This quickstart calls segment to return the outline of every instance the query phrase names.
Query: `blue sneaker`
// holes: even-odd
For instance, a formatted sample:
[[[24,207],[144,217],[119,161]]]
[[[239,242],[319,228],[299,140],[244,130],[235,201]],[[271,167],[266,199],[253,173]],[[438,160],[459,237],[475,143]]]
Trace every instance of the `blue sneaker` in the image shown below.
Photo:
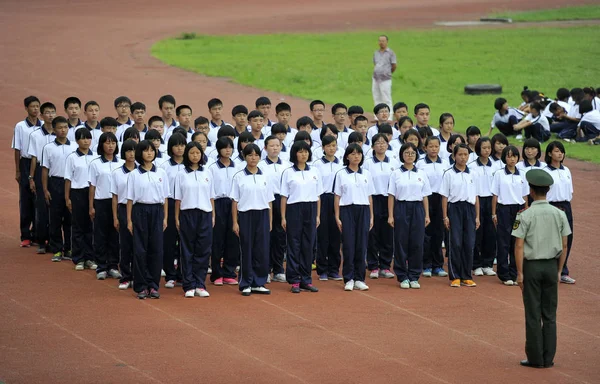
[[[433,271],[433,275],[440,277],[447,277],[448,275],[446,271],[444,269],[440,268],[435,268]]]
[[[430,268],[425,268],[422,273],[423,276],[426,277],[432,277],[432,269]]]
[[[331,273],[329,274],[328,275],[328,279],[329,279],[336,281],[340,281],[344,279],[337,273]]]
[[[328,280],[328,276],[325,272],[324,274],[319,275],[319,280],[322,281],[326,281]]]

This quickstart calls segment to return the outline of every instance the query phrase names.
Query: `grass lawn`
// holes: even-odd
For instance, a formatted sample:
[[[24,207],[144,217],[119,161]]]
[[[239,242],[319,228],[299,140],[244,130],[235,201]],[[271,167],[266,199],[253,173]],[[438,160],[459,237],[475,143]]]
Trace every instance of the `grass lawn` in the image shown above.
[[[516,22],[529,22],[552,21],[575,20],[579,20],[600,19],[600,5],[588,5],[584,6],[580,6],[564,7],[552,9],[531,11],[505,12],[499,12],[492,15],[490,17],[503,18],[510,18]]]
[[[410,108],[419,102],[427,102],[432,110],[431,124],[435,127],[441,112],[454,113],[457,131],[464,132],[469,125],[478,125],[486,134],[494,111],[493,105],[496,95],[470,96],[463,93],[465,84],[482,83],[497,83],[503,86],[503,96],[513,105],[521,104],[520,92],[525,85],[554,97],[557,89],[600,85],[588,83],[600,80],[600,49],[592,49],[600,40],[600,25],[588,27],[472,30],[385,31],[390,40],[390,47],[397,53],[399,65],[393,80],[393,101],[406,101]],[[372,56],[377,47],[378,31],[328,34],[289,34],[222,36],[193,36],[189,39],[169,39],[158,42],[152,47],[152,54],[168,64],[209,76],[227,77],[238,83],[308,99],[319,98],[328,103],[343,102],[347,105],[360,105],[368,111],[373,104],[371,93]],[[600,163],[600,147],[581,144],[572,144],[567,147],[569,156]],[[295,119],[309,111],[293,111]]]

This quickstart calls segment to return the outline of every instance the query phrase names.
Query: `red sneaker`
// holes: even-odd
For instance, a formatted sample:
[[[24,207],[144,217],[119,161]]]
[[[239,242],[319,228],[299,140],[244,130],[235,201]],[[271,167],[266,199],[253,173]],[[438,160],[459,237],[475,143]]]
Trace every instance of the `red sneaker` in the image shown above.
[[[31,241],[29,240],[23,240],[20,245],[20,247],[30,247],[31,245]]]
[[[219,278],[217,279],[212,283],[217,286],[222,286],[223,284],[223,278]]]
[[[232,278],[223,278],[223,283],[229,285],[238,285],[238,281],[236,279]]]

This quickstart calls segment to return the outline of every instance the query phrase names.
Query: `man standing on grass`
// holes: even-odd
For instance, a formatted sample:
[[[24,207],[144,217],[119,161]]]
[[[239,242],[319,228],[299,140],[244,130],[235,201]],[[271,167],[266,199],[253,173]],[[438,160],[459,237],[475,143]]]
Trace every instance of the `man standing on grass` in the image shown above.
[[[384,103],[388,105],[391,112],[392,110],[392,93],[391,89],[392,85],[392,73],[397,69],[397,62],[395,53],[388,47],[388,37],[385,35],[380,35],[378,42],[380,49],[375,52],[373,58],[374,67],[372,83],[372,90],[374,105]]]

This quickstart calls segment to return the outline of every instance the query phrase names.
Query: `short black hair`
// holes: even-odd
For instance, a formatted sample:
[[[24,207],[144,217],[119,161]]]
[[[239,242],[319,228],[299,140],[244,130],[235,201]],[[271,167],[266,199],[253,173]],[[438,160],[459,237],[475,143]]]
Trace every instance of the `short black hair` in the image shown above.
[[[333,136],[325,136],[322,140],[322,144],[321,142],[322,147],[324,147],[334,142],[338,143],[337,142],[337,139]],[[349,138],[350,140],[350,137]]]
[[[218,139],[215,144],[215,145],[217,152],[217,157],[221,157],[221,150],[225,149],[226,148],[232,148],[232,154],[233,152],[234,146],[233,141],[228,137],[224,136],[219,138]]]
[[[423,103],[419,103],[415,105],[414,110],[414,114],[416,115],[420,109],[425,109],[430,110],[430,108],[427,104]]]
[[[354,130],[348,137],[348,143],[346,144],[350,144],[358,142],[363,142],[364,140],[362,133],[355,131]]]
[[[319,100],[312,100],[309,106],[311,111],[313,111],[314,107],[314,106],[319,105],[323,105],[321,106],[325,107],[325,103],[323,101]]]
[[[99,138],[98,143],[97,151],[98,155],[102,156],[105,154],[104,151],[103,145],[107,142],[111,142],[111,141],[116,143],[114,154],[118,154],[119,150],[118,141],[115,135],[111,132],[106,132],[101,134]]]
[[[339,132],[337,128],[334,124],[326,124],[321,130],[319,134],[321,141],[326,134],[328,130],[330,131],[337,137]]]
[[[537,101],[535,102],[530,103],[530,109],[534,109],[538,112],[542,112],[544,108],[542,106],[539,101],[538,103]]]
[[[132,114],[137,110],[143,110],[145,113],[146,109],[146,105],[141,102],[136,102],[130,105],[130,111]]]
[[[265,151],[269,142],[273,140],[277,140],[279,143],[279,140],[274,134],[270,135],[264,139],[264,143]]]
[[[568,89],[564,88],[559,88],[557,91],[556,96],[558,100],[562,101],[566,101],[570,97],[570,93]]]
[[[292,146],[290,152],[290,162],[291,162],[295,165],[297,165],[298,161],[297,160],[297,153],[302,150],[307,150],[309,154],[308,158],[307,163],[310,163],[312,160],[312,153],[310,145],[304,141],[295,141]]]
[[[200,155],[201,153],[199,164],[200,167],[205,164],[204,153],[204,152],[201,146],[198,142],[192,141],[188,143],[187,142],[183,156],[183,162],[184,166],[189,167],[190,167],[192,163],[190,162],[189,157],[189,153],[192,148],[196,148],[200,150]]]
[[[40,103],[40,100],[35,96],[29,96],[24,99],[24,105],[26,108],[29,107],[30,104],[36,102]]]
[[[253,135],[249,132],[247,131],[243,131],[238,137],[237,146],[237,150],[239,154],[242,154],[242,149],[241,144],[244,143],[254,143],[255,139]]]
[[[195,141],[196,137],[198,137],[200,135],[204,136],[206,138],[207,142],[209,141],[208,136],[208,135],[203,132],[199,131],[197,131],[193,133],[191,137],[191,141]]]
[[[259,117],[264,118],[263,114],[259,111],[257,110],[253,110],[248,114],[248,118],[247,116],[249,122],[254,118],[255,118]]]
[[[337,103],[333,105],[331,109],[332,113],[333,116],[339,108],[344,109],[347,113],[348,109],[345,104],[341,103]]]
[[[87,102],[86,103],[84,107],[84,111],[87,111],[88,107],[93,106],[97,106],[98,108],[100,107],[98,103],[96,101],[92,100],[91,100]]]
[[[181,113],[183,109],[189,109],[191,114],[193,112],[192,108],[188,105],[183,104],[183,105],[178,106],[176,109],[176,116],[180,116]]]
[[[81,102],[79,98],[72,96],[67,98],[66,98],[64,102],[64,109],[67,109],[69,105],[74,104],[78,105],[81,108],[82,103]]]
[[[276,113],[277,114],[279,114],[281,112],[287,111],[291,113],[291,107],[288,103],[282,102],[281,102],[277,104],[275,109]]]
[[[116,119],[112,117],[106,117],[100,120],[100,126],[101,128],[110,127],[117,127],[120,125]]]
[[[126,152],[131,151],[135,151],[137,144],[134,140],[129,139],[124,141],[122,145],[120,154],[122,160],[126,160]]]
[[[522,149],[523,155],[523,159],[525,159],[526,158],[525,153],[525,149],[528,148],[536,148],[537,150],[536,160],[541,158],[541,147],[540,143],[537,139],[533,138],[529,138],[524,141]]]
[[[571,96],[575,102],[575,104],[579,104],[581,102],[585,95],[582,88],[577,88],[579,87],[575,88],[572,88],[570,92]]]
[[[538,196],[542,196],[546,195],[549,191],[550,190],[550,186],[537,186],[530,184],[529,183],[529,187],[533,190],[534,194]]]
[[[364,110],[361,106],[353,105],[354,106],[350,106],[347,111],[348,115],[361,114],[361,115],[364,114]]]
[[[261,154],[261,151],[259,147],[255,144],[254,143],[250,143],[243,149],[242,154],[244,158],[253,153],[259,156],[260,158]]]
[[[260,96],[262,97],[257,98],[255,103],[255,107],[257,108],[261,106],[270,105],[272,104],[269,98],[265,96]]]
[[[454,134],[452,135],[451,135],[447,142],[447,151],[450,152],[450,146],[454,145],[456,142],[456,141],[460,140],[461,142],[462,143],[466,145],[467,143],[467,141],[462,135],[458,134]],[[469,151],[470,153],[470,148]]]
[[[557,148],[566,156],[566,151],[564,145],[559,141],[551,141],[547,146],[545,152],[545,162],[549,165],[551,165],[552,160],[551,158],[551,154],[554,149]],[[564,160],[564,156],[563,155],[563,160],[561,160],[561,165]]]
[[[421,148],[422,146],[422,138],[420,134],[416,129],[413,128],[408,130],[402,135],[402,140],[403,142],[407,142],[407,139],[411,136],[416,136],[418,139],[418,143],[419,141],[418,147]]]
[[[496,152],[495,151],[494,148],[496,143],[498,142],[506,145],[507,147],[509,144],[507,137],[504,134],[500,133],[498,133],[491,137],[492,153]]]
[[[210,111],[213,107],[219,106],[223,106],[223,102],[219,99],[217,98],[213,98],[209,100],[207,104]]]
[[[407,142],[400,147],[399,152],[399,158],[400,162],[404,163],[405,161],[403,157],[405,151],[410,148],[414,150],[416,154],[414,163],[416,163],[418,159],[419,153],[418,149],[413,143]]]
[[[68,126],[68,121],[65,117],[61,116],[56,116],[52,121],[52,127],[55,128],[59,124],[67,124]]]
[[[294,138],[294,142],[298,141],[302,141],[309,140],[311,146],[313,145],[313,141],[311,136],[308,132],[304,131],[299,131],[295,136]],[[323,141],[323,139],[320,140]]]
[[[441,146],[441,141],[439,137],[437,136],[428,136],[424,141],[424,147],[427,147],[430,142],[434,141],[438,141],[438,145],[439,143]]]
[[[387,123],[384,123],[380,125],[379,124],[378,133],[387,134],[393,134],[393,131],[391,125]]]
[[[299,130],[299,127],[309,125],[312,127],[313,123],[314,123],[312,119],[310,117],[306,116],[303,116],[299,118],[296,123],[296,126]]]
[[[56,108],[54,104],[50,102],[44,102],[40,107],[40,111],[42,114],[44,113],[46,109],[53,109],[55,112],[56,110]]]
[[[92,134],[90,130],[86,128],[80,128],[75,131],[75,141],[81,140],[84,139],[92,139]]]
[[[197,127],[198,125],[209,124],[209,120],[206,117],[202,116],[198,116],[194,121],[194,127]]]
[[[398,109],[405,108],[406,108],[408,112],[408,107],[406,103],[404,102],[398,102],[394,104],[393,109],[394,114]]]
[[[562,108],[558,103],[554,102],[552,103],[551,103],[549,107],[549,111],[554,114],[555,113],[557,112],[559,108]]]
[[[149,127],[152,126],[153,123],[159,121],[163,123],[164,125],[164,121],[161,116],[155,115],[148,120],[148,125]]]
[[[235,137],[235,129],[232,127],[228,125],[225,125],[218,129],[217,135],[217,139],[219,139],[225,136],[231,136]]]
[[[387,109],[389,113],[389,106],[385,103],[379,103],[374,107],[373,112],[376,116],[380,111],[380,110],[385,108],[386,109]]]
[[[379,139],[383,138],[386,143],[389,143],[389,141],[384,133],[378,133],[374,135],[371,140],[371,145],[373,148],[375,144]]]
[[[271,133],[274,135],[280,133],[286,133],[287,135],[287,129],[284,125],[279,123],[276,123],[272,125],[271,129]]]
[[[126,96],[118,96],[114,101],[114,107],[117,108],[119,104],[125,103],[129,105],[131,105],[131,100]]]
[[[453,122],[455,122],[454,116],[450,113],[446,112],[440,115],[439,122],[439,126],[441,127],[445,121],[449,118],[452,118]]]
[[[232,112],[232,116],[234,117],[238,114],[242,113],[248,115],[248,108],[243,105],[237,105],[233,107]]]
[[[163,104],[165,103],[169,103],[174,105],[175,106],[176,105],[176,101],[174,97],[172,95],[168,94],[166,95],[164,95],[159,98],[158,103],[159,109],[162,109]]]
[[[494,108],[499,111],[506,102],[507,104],[507,100],[504,98],[497,98],[494,103]]]
[[[173,134],[177,133],[181,135],[185,138],[187,139],[188,131],[184,128],[180,126],[177,126],[177,127],[173,129],[172,134]]]
[[[149,129],[145,134],[145,140],[150,140],[148,141],[156,140],[160,140],[162,144],[163,142],[163,140],[161,135],[158,130],[154,129]]]
[[[512,155],[517,157],[517,163],[520,159],[520,155],[519,151],[516,147],[512,145],[509,145],[504,148],[502,152],[501,157],[502,162],[506,164],[506,159],[509,154],[513,154]]]
[[[455,145],[452,152],[455,157],[458,152],[458,150],[462,148],[462,149],[466,149],[469,154],[469,149],[467,144],[463,143],[460,143]]]
[[[354,124],[356,124],[361,121],[365,121],[368,122],[367,116],[366,118],[364,115],[361,115],[357,116],[354,120]]]
[[[361,154],[361,160],[359,164],[359,168],[363,165],[364,161],[364,154],[362,148],[358,144],[352,143],[354,144],[349,144],[346,148],[343,157],[343,165],[347,167],[349,164],[347,157],[351,154],[355,152],[357,152]]]
[[[592,111],[594,109],[590,100],[584,100],[580,102],[579,107],[579,112],[580,114],[584,114]]]
[[[398,128],[399,128],[407,121],[409,121],[414,127],[414,123],[411,117],[407,116],[402,116],[398,121]]]
[[[466,131],[466,135],[469,136],[481,135],[481,130],[476,126],[469,126]]]
[[[154,153],[154,157],[152,160],[156,159],[157,154],[157,150],[152,143],[148,140],[141,140],[136,147],[136,149],[135,158],[136,162],[142,166],[144,165],[143,152],[149,149],[151,149]]]
[[[137,138],[138,140],[140,139],[140,135],[138,130],[134,127],[128,127],[124,132],[122,136],[122,140],[125,141],[129,139],[132,139]]]
[[[168,156],[171,157],[173,156],[173,152],[172,147],[178,145],[186,145],[187,141],[186,137],[178,133],[173,133],[170,137],[168,141],[167,150]],[[149,134],[146,134],[146,138],[147,136]]]
[[[489,142],[491,147],[491,142],[490,138],[486,136],[487,137],[480,137],[477,141],[475,145],[475,152],[477,156],[481,156],[481,148],[484,143]]]

